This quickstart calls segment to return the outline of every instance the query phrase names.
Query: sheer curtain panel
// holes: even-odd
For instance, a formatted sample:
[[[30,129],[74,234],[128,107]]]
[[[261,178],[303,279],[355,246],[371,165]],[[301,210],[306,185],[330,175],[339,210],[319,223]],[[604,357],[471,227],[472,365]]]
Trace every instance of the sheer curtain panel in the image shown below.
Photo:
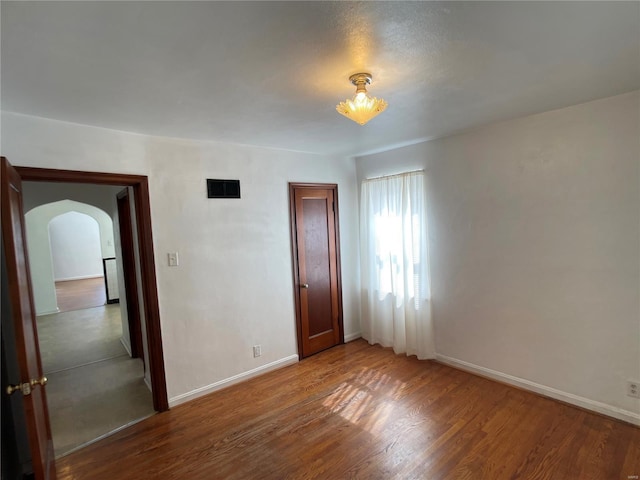
[[[360,235],[361,243],[362,319],[362,335],[370,343],[393,348],[399,354],[415,355],[420,359],[434,358],[435,353],[430,301],[425,184],[424,172],[412,172],[404,174],[367,180],[363,181],[361,189]]]

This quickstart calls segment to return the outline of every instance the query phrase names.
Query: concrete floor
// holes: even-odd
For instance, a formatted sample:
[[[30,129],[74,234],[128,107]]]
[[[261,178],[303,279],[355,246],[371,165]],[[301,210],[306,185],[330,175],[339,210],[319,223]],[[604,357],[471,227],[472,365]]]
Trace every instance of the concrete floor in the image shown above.
[[[119,305],[108,305],[82,310],[78,310],[37,317],[38,331],[43,368],[49,380],[47,387],[47,397],[56,457],[64,455],[123,426],[154,413],[151,394],[143,379],[143,364],[141,359],[131,359],[119,340],[122,334]]]

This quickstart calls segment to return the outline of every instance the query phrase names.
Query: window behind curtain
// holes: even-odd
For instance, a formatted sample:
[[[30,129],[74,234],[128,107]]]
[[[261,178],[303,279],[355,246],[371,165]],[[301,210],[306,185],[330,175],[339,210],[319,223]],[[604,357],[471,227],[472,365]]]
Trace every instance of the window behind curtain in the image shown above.
[[[385,346],[393,346],[397,353],[417,354],[421,358],[429,358],[433,355],[429,295],[427,240],[427,228],[424,172],[411,172],[404,174],[363,181],[361,191],[361,257],[363,316],[363,336],[372,343],[380,343]]]

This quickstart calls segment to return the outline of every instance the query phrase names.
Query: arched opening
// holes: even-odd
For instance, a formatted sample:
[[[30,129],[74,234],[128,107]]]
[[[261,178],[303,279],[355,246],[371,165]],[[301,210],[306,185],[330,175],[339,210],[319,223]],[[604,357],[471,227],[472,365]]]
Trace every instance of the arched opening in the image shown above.
[[[36,315],[44,315],[69,309],[59,308],[56,290],[56,281],[70,281],[91,277],[102,277],[102,259],[116,257],[113,218],[103,210],[95,206],[80,202],[66,199],[37,206],[26,213],[25,218],[28,248]],[[88,222],[92,219],[97,223],[99,237],[97,249],[95,243],[95,227]],[[91,260],[87,257],[90,248],[94,252],[99,249],[98,257]],[[104,288],[104,282],[97,281],[97,286]],[[58,256],[54,262],[54,247]],[[80,305],[80,308],[86,308],[94,305]],[[54,268],[59,269],[59,275],[54,272]],[[52,240],[51,224],[54,228]],[[90,247],[83,239],[92,243]]]
[[[106,304],[106,294],[104,289],[100,288],[104,283],[103,254],[100,243],[100,228],[98,222],[89,215],[75,211],[69,211],[51,219],[48,226],[50,248],[52,260],[53,275],[56,288],[56,296],[59,312],[67,311],[100,306]]]

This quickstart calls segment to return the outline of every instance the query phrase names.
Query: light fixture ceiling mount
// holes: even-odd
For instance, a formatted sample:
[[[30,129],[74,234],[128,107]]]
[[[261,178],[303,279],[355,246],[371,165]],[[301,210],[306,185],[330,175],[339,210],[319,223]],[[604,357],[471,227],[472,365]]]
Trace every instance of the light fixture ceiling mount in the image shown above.
[[[369,73],[358,73],[348,77],[352,84],[356,86],[356,92],[354,97],[341,102],[336,106],[336,110],[342,115],[352,120],[361,125],[365,124],[380,113],[384,111],[388,105],[385,100],[374,97],[369,97],[367,93],[366,86],[372,83],[372,75]]]
[[[366,89],[365,85],[370,85],[372,81],[372,75],[369,73],[358,73],[350,76],[349,79],[350,82],[357,87],[356,93],[362,91],[366,93]]]

